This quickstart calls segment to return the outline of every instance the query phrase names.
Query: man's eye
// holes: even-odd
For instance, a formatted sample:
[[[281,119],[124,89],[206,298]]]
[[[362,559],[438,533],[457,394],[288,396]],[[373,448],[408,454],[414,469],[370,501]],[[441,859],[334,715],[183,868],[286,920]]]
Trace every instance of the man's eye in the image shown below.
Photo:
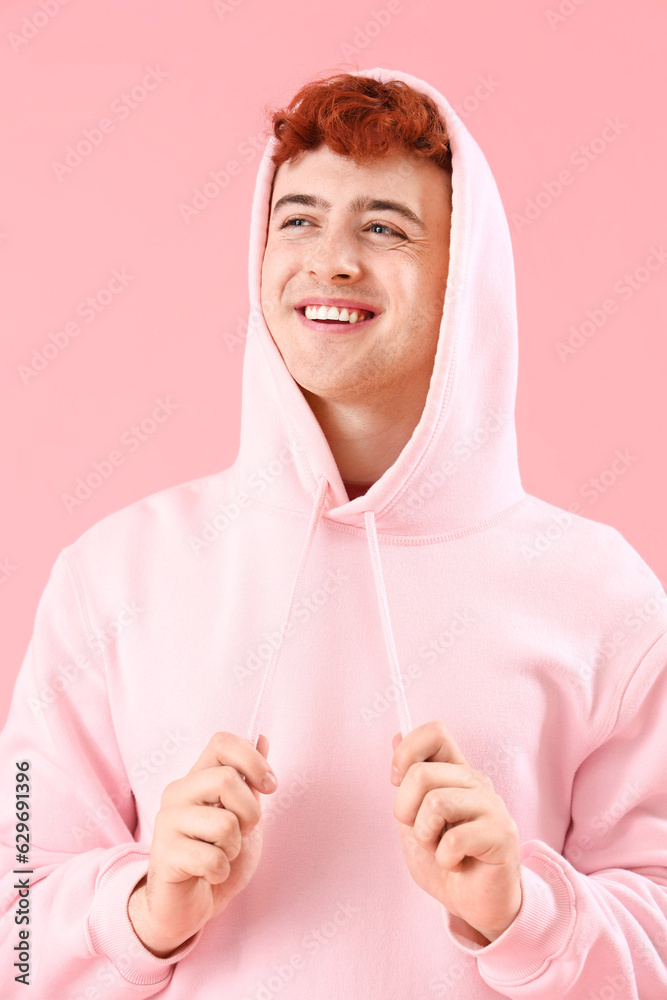
[[[303,223],[310,224],[309,221],[301,217],[295,217],[286,220],[280,228],[282,229],[289,228],[303,228]],[[385,230],[386,233],[401,239],[405,238],[403,234],[384,224],[376,223],[371,223],[366,229],[378,229]]]
[[[372,228],[377,227],[385,230],[389,233],[400,238],[404,238],[402,234],[388,226],[384,224],[376,223],[371,223],[368,228]]]
[[[296,224],[297,222],[301,223],[309,221],[297,216],[296,218],[286,220],[282,225],[280,229],[283,229],[290,226],[294,226],[295,228],[302,228],[299,226],[297,227]]]

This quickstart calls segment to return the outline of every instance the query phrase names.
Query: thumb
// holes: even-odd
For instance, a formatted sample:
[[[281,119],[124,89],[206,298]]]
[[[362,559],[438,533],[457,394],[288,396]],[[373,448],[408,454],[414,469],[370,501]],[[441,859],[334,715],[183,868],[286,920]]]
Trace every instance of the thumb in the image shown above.
[[[257,749],[264,758],[268,760],[269,744],[269,740],[264,734],[260,734],[258,738],[257,745]]]

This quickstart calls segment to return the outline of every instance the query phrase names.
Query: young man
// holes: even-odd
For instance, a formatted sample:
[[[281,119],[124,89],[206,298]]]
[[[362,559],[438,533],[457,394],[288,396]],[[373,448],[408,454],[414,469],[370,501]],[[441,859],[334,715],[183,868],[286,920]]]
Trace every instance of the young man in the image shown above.
[[[659,997],[667,990],[667,780],[667,600],[658,579],[618,532],[525,494],[519,475],[513,413],[517,372],[517,334],[511,242],[499,194],[483,154],[440,92],[409,74],[376,69],[309,83],[273,121],[274,132],[260,165],[253,204],[250,249],[251,319],[244,362],[241,445],[233,468],[152,495],[105,518],[60,553],[46,587],[1,742],[6,802],[17,764],[30,761],[33,980],[45,996],[309,998],[518,998]],[[18,942],[14,828],[5,816],[4,967]],[[265,784],[269,743],[278,784]]]

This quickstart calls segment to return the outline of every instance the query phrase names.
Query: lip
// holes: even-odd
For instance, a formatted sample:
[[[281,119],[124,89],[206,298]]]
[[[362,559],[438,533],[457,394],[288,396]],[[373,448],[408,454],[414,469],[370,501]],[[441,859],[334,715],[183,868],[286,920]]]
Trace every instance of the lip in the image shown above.
[[[317,297],[305,298],[296,303],[294,308],[303,324],[309,328],[320,333],[331,333],[336,335],[349,334],[359,329],[363,329],[371,323],[383,312],[369,303],[357,300],[329,297]],[[305,315],[305,309],[306,305],[316,305],[335,306],[341,309],[346,307],[349,311],[356,310],[361,310],[374,314],[365,320],[352,324],[348,322],[335,322],[309,319]]]
[[[348,310],[361,310],[379,315],[381,310],[371,304],[358,300],[339,298],[317,297],[305,298],[296,303],[294,308],[298,310],[304,309],[308,305],[316,305],[335,306],[339,308],[348,308]]]
[[[306,317],[304,307],[294,309],[301,322],[307,327],[320,333],[330,333],[337,336],[351,334],[361,329],[364,329],[378,318],[378,313],[365,320],[354,323],[334,321],[312,320]],[[328,304],[324,303],[309,302],[306,304]]]

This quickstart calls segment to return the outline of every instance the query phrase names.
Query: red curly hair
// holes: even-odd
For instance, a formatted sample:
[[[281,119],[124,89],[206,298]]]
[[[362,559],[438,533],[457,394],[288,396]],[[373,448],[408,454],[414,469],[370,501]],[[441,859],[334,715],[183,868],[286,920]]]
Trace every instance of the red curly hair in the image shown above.
[[[433,99],[398,79],[384,83],[371,77],[343,73],[308,82],[296,93],[287,107],[279,110],[265,110],[271,122],[270,132],[279,144],[271,158],[277,170],[282,164],[324,144],[337,154],[350,157],[359,165],[398,150],[433,160],[451,176],[451,153],[447,128]]]

